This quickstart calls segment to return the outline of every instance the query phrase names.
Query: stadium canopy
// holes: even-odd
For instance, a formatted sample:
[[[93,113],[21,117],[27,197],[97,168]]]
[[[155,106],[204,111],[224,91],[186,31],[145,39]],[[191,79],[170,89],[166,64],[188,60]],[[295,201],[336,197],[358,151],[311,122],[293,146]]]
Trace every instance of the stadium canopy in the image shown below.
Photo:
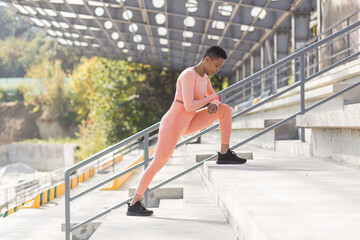
[[[30,18],[36,26],[44,28],[49,35],[57,39],[60,44],[82,50],[88,54],[92,55],[138,62],[176,69],[181,69],[199,62],[206,47],[213,44],[218,44],[225,48],[228,53],[228,60],[221,72],[227,74],[231,73],[277,30],[291,31],[291,15],[307,0],[229,0],[225,1],[207,0],[103,0],[99,1],[87,0],[3,0],[13,6],[21,14]]]

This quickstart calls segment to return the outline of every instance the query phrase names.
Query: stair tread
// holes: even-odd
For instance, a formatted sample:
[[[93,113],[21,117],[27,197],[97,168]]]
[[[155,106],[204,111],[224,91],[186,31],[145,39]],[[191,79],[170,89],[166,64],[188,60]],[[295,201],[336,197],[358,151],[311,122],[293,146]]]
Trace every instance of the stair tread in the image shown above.
[[[250,239],[261,239],[254,236],[261,236],[265,239],[315,239],[319,240],[344,239],[355,239],[360,233],[360,215],[356,213],[360,212],[360,171],[335,164],[324,160],[302,157],[297,157],[258,149],[260,150],[254,152],[254,161],[240,166],[218,166],[211,162],[205,163],[204,172],[205,178],[213,193],[219,200],[219,205],[223,207],[224,212],[230,213],[230,224],[235,224],[240,228],[240,232],[244,233]]]

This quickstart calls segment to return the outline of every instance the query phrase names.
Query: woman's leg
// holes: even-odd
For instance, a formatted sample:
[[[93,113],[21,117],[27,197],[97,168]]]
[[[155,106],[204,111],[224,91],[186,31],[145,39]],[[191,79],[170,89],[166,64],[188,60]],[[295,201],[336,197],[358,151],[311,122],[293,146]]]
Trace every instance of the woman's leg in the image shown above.
[[[173,152],[180,137],[183,133],[188,127],[194,113],[187,113],[181,104],[175,108],[171,108],[170,112],[165,115],[161,121],[159,132],[159,137],[153,160],[142,176],[135,195],[131,204],[133,205],[135,202],[139,201],[152,180],[156,174],[165,164],[170,158]]]
[[[214,114],[209,114],[205,108],[197,112],[195,116],[191,122],[185,134],[190,134],[196,132],[205,128],[209,126],[217,120],[219,120],[220,131],[221,139],[221,152],[226,152],[229,148],[230,139],[231,131],[232,118],[231,109],[228,105],[224,104],[220,104],[216,113]]]
[[[137,189],[136,194],[132,202],[132,204],[140,200],[145,191],[151,182],[153,178],[157,173],[165,164],[170,158],[175,148],[177,142],[180,136],[178,137],[175,136],[169,137],[169,135],[163,132],[159,136],[158,143],[155,152],[153,161],[145,171],[142,176]]]

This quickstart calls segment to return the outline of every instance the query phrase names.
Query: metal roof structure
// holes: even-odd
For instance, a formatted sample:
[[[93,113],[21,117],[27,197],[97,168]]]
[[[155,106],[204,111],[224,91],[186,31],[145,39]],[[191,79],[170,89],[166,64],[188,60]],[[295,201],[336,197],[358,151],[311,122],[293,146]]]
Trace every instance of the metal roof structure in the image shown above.
[[[16,8],[19,13],[30,18],[36,26],[44,28],[50,36],[54,37],[63,45],[78,48],[82,48],[90,55],[102,56],[109,58],[140,62],[176,69],[181,69],[199,62],[206,47],[213,44],[217,44],[223,47],[228,53],[228,60],[221,72],[227,74],[232,72],[246,60],[268,38],[278,29],[291,31],[291,14],[305,4],[309,4],[310,0],[228,0],[224,1],[210,0],[102,0],[98,1],[90,0],[3,0]]]

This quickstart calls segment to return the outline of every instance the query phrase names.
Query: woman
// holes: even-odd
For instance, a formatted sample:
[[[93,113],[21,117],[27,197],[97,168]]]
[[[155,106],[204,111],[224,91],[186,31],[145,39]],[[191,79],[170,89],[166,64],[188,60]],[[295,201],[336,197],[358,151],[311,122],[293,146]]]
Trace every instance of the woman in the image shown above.
[[[168,111],[161,119],[159,130],[159,137],[152,164],[146,170],[143,174],[131,204],[128,203],[127,216],[149,216],[153,214],[153,211],[146,209],[140,201],[142,196],[155,175],[165,164],[171,156],[179,139],[181,136],[193,133],[210,126],[214,121],[219,120],[221,140],[221,149],[218,155],[217,164],[243,164],[247,160],[238,157],[229,148],[232,115],[230,107],[225,104],[221,104],[219,97],[215,92],[211,85],[210,80],[207,74],[212,75],[216,74],[224,64],[227,57],[225,50],[218,45],[212,45],[206,49],[201,62],[195,66],[185,69],[180,75],[177,80],[177,87],[174,102]],[[207,108],[199,109],[210,102]]]

